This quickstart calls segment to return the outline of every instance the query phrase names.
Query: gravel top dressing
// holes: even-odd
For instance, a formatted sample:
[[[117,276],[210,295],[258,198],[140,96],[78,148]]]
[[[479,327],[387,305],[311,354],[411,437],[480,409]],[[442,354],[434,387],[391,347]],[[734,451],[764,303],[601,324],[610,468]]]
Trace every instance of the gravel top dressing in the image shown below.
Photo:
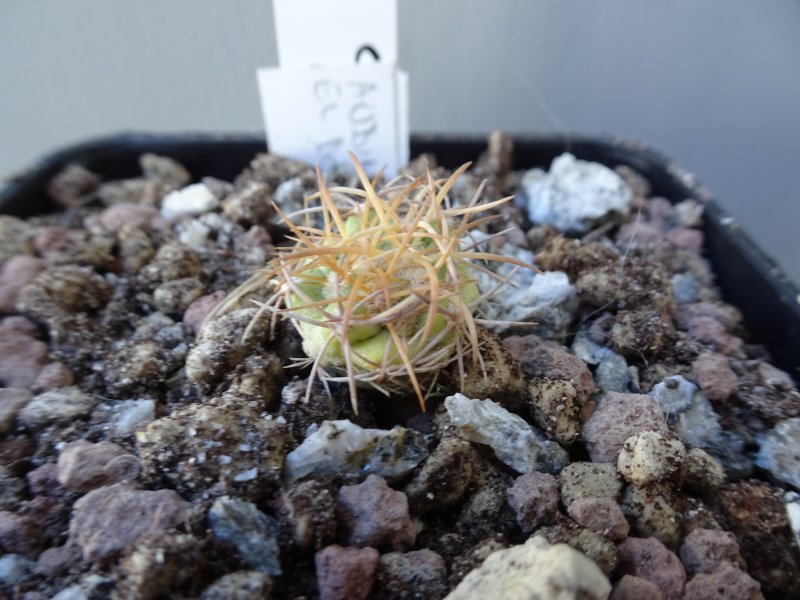
[[[141,599],[376,598],[743,599],[800,597],[800,396],[791,377],[774,366],[755,332],[746,332],[739,310],[720,299],[711,264],[704,258],[703,205],[690,199],[675,204],[651,195],[649,182],[628,167],[610,168],[563,154],[546,170],[514,171],[512,141],[493,133],[485,153],[463,174],[437,167],[435,155],[416,158],[397,182],[369,181],[349,167],[319,180],[313,166],[262,153],[232,183],[191,172],[170,158],[145,153],[137,178],[107,182],[76,163],[54,177],[47,191],[59,211],[26,220],[0,214],[0,598],[77,600],[101,598]]]

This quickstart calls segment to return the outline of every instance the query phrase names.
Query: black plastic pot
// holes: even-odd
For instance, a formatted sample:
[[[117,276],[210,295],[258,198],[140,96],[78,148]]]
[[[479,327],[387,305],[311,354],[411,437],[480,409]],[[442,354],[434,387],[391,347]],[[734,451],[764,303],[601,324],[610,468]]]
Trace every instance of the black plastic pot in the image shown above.
[[[777,265],[760,250],[732,217],[726,214],[693,176],[643,144],[623,139],[603,139],[520,136],[515,138],[515,168],[547,167],[554,157],[567,150],[581,158],[613,166],[622,164],[633,168],[649,180],[655,195],[663,196],[673,202],[694,198],[705,205],[705,254],[713,264],[719,286],[726,300],[740,309],[755,341],[765,344],[773,356],[776,365],[800,379],[800,292]],[[142,153],[151,152],[172,157],[182,162],[195,177],[212,176],[229,180],[241,172],[256,154],[265,150],[264,137],[244,135],[180,134],[174,135],[122,134],[70,147],[50,155],[8,184],[0,193],[0,212],[21,216],[44,212],[52,208],[44,189],[51,178],[68,163],[78,162],[107,180],[137,176],[140,172],[138,158]],[[424,152],[435,153],[440,164],[451,167],[477,158],[485,149],[485,138],[473,136],[413,136],[411,146],[412,157]]]

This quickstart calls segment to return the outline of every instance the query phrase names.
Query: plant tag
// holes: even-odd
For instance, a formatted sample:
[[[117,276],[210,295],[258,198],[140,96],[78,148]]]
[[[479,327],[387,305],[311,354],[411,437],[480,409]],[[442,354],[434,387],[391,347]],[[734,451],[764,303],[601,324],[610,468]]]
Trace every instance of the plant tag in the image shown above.
[[[269,144],[271,151],[319,165],[324,171],[350,164],[348,150],[356,154],[368,173],[375,174],[384,164],[388,175],[396,174],[399,163],[398,122],[396,112],[396,69],[386,66],[352,66],[300,69],[267,68],[259,70],[257,75]]]
[[[383,166],[388,177],[395,175],[399,167],[407,163],[409,154],[408,75],[397,69],[397,0],[273,0],[280,68],[258,69],[257,78],[270,151],[317,164],[326,171],[350,163],[349,150],[356,154],[368,173],[374,174]]]

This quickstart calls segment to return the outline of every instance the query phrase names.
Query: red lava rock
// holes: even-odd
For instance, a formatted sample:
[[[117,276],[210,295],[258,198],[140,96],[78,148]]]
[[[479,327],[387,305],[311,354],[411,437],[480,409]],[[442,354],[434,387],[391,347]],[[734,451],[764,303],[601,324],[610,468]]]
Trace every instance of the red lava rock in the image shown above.
[[[14,315],[3,318],[0,322],[0,336],[3,336],[7,334],[21,334],[36,338],[39,337],[39,332],[35,323],[28,318],[18,315]]]
[[[420,600],[432,600],[442,598],[447,594],[447,570],[445,562],[439,554],[427,549],[403,553],[392,552],[382,555],[379,560],[376,576],[376,597],[399,600],[413,597]]]
[[[129,453],[119,446],[107,441],[92,443],[85,440],[80,440],[65,445],[58,459],[58,481],[67,488],[74,491],[84,493],[99,487],[125,481],[135,480],[141,469],[138,458]]]
[[[0,433],[7,433],[13,429],[17,414],[21,408],[31,400],[33,396],[28,390],[19,388],[0,388]]]
[[[763,600],[764,596],[757,581],[728,561],[723,561],[713,572],[700,574],[694,577],[686,586],[683,600]]]
[[[99,216],[100,223],[107,229],[115,232],[130,224],[135,225],[148,225],[152,222],[160,217],[159,211],[152,207],[136,204],[123,202],[106,208]]]
[[[730,367],[727,358],[718,354],[710,353],[704,353],[699,355],[692,365],[692,375],[705,395],[711,400],[721,401],[731,396],[737,387],[737,376]]]
[[[664,600],[665,597],[660,588],[654,583],[644,578],[630,575],[625,575],[616,583],[608,600]]]
[[[722,561],[728,561],[740,567],[745,567],[744,561],[739,552],[739,546],[734,534],[726,531],[696,528],[686,538],[679,551],[680,557],[689,576],[701,573],[709,573],[715,570]]]
[[[402,550],[412,545],[416,537],[416,528],[409,516],[407,497],[404,493],[391,489],[381,477],[371,474],[363,483],[341,487],[337,497],[337,515],[347,534],[348,544],[359,547],[368,546],[389,548],[393,550]]]
[[[704,235],[701,230],[678,226],[668,231],[665,237],[670,244],[676,248],[690,251],[696,253],[701,253],[704,243]]]
[[[621,225],[615,239],[618,246],[625,246],[630,243],[637,245],[654,244],[660,244],[663,238],[663,234],[659,228],[649,223],[643,222],[630,222]]]
[[[7,553],[21,554],[29,558],[34,558],[46,543],[42,535],[42,530],[32,518],[9,511],[0,511],[0,547]]]
[[[686,581],[686,573],[678,557],[658,540],[654,538],[627,538],[618,548],[619,569],[622,573],[629,574],[644,578],[657,585],[664,593],[666,600],[680,600]]]
[[[80,553],[78,548],[68,544],[50,548],[43,551],[38,557],[36,570],[47,577],[52,577],[62,574],[74,564],[78,563],[80,558]]]
[[[691,319],[688,323],[687,331],[694,339],[709,346],[714,350],[722,354],[729,354],[735,351],[741,347],[743,343],[741,339],[727,333],[725,326],[713,317],[703,316],[699,316]]]
[[[594,413],[583,426],[582,435],[593,462],[617,462],[618,455],[628,437],[644,431],[654,431],[667,434],[668,431],[661,408],[655,400],[645,395],[608,392],[603,397]]]
[[[65,490],[58,480],[58,466],[56,462],[48,462],[33,470],[27,473],[26,478],[30,491],[36,496],[51,496],[62,493]]]
[[[57,250],[65,245],[69,238],[69,229],[58,226],[45,226],[38,231],[33,240],[34,246],[38,254],[45,256],[49,253]]]
[[[21,333],[8,333],[0,336],[0,386],[12,388],[32,388],[40,371],[47,361],[48,351],[48,346],[43,342]]]
[[[504,339],[503,343],[513,358],[521,363],[526,374],[530,377],[541,377],[566,380],[572,382],[580,398],[586,398],[596,391],[596,386],[592,375],[585,362],[555,342],[543,340],[534,334],[524,336],[510,336]]]
[[[13,313],[19,291],[23,287],[45,268],[44,260],[28,255],[17,255],[7,260],[0,270],[0,313]]]
[[[74,511],[69,527],[70,542],[76,543],[81,547],[84,560],[101,563],[115,558],[144,534],[163,532],[187,520],[191,506],[172,490],[145,491],[133,488],[125,484],[117,484],[93,490],[74,503]]]
[[[218,290],[210,294],[198,298],[189,304],[183,315],[183,323],[189,327],[195,332],[198,332],[206,318],[216,305],[224,299],[226,294],[223,290]]]
[[[676,324],[680,330],[687,330],[692,319],[699,317],[709,317],[717,321],[724,327],[726,331],[730,332],[740,326],[742,321],[742,316],[738,309],[730,305],[724,304],[718,304],[707,302],[698,302],[683,304],[678,306],[675,314]]]
[[[43,367],[37,376],[32,388],[37,392],[42,392],[58,388],[71,386],[74,382],[73,374],[65,364],[56,361],[49,363]]]
[[[615,541],[622,541],[627,537],[630,527],[618,503],[608,498],[579,498],[571,503],[568,508],[568,514],[575,522],[584,527]]]
[[[372,547],[359,548],[345,547],[337,545],[331,545],[316,553],[315,562],[320,600],[360,600],[367,597],[374,583],[374,577],[380,554]]]
[[[517,478],[507,492],[509,505],[513,508],[517,516],[517,520],[524,532],[528,533],[542,526],[552,522],[558,509],[559,500],[558,483],[553,475],[537,472],[529,472]]]

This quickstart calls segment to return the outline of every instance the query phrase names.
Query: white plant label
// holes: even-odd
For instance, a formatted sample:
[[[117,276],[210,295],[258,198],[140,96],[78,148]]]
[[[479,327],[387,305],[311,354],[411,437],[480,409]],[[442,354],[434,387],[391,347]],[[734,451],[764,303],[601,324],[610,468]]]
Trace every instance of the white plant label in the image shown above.
[[[269,147],[271,151],[316,164],[326,170],[350,163],[348,151],[354,152],[370,175],[385,167],[388,176],[395,175],[399,167],[407,163],[409,154],[408,93],[408,75],[397,69],[397,0],[273,0],[280,67],[258,70],[257,76]]]

